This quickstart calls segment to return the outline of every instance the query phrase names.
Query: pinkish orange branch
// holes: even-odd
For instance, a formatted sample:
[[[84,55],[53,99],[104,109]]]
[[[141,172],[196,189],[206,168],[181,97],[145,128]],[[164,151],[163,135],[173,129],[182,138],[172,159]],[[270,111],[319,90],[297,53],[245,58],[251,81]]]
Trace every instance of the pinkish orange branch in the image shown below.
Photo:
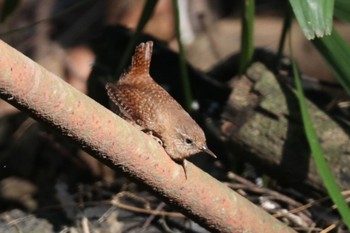
[[[0,97],[36,118],[49,124],[79,144],[96,158],[101,161],[116,169],[121,169],[149,187],[167,202],[180,208],[182,212],[209,230],[215,232],[254,232],[259,233],[296,232],[280,222],[200,169],[188,162],[186,180],[182,167],[176,163],[168,156],[160,145],[147,135],[139,131],[108,110],[17,51],[0,40]]]

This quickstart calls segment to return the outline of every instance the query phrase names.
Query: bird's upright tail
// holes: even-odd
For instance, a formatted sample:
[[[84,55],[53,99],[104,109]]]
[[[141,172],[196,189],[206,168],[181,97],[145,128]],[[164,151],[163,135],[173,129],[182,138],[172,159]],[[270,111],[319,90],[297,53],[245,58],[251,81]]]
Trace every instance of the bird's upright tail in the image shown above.
[[[128,73],[128,75],[133,75],[137,76],[147,74],[149,74],[151,58],[152,56],[153,46],[153,42],[151,41],[147,41],[149,42],[142,43],[137,46],[135,50],[135,52],[132,58],[132,61],[131,68]]]

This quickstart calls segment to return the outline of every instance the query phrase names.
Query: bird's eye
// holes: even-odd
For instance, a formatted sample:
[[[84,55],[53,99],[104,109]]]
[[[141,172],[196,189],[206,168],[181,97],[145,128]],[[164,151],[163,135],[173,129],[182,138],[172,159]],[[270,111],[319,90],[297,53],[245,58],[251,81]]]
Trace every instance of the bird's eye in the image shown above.
[[[185,143],[188,145],[192,145],[193,141],[189,138],[185,138]]]

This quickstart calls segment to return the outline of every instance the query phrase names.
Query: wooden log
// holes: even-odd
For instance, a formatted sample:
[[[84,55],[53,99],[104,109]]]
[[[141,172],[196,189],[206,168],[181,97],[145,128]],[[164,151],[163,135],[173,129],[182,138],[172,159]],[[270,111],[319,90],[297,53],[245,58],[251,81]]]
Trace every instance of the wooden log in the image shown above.
[[[226,142],[233,151],[235,155],[262,168],[264,172],[287,184],[297,186],[304,185],[321,190],[325,189],[318,174],[307,143],[296,96],[293,90],[282,80],[278,80],[263,64],[255,63],[248,70],[246,75],[232,82],[232,90],[222,117],[223,121],[221,131],[225,136]],[[313,121],[313,125],[316,130],[327,160],[342,190],[350,188],[350,140],[344,129],[335,122],[325,113],[309,101],[308,105]]]

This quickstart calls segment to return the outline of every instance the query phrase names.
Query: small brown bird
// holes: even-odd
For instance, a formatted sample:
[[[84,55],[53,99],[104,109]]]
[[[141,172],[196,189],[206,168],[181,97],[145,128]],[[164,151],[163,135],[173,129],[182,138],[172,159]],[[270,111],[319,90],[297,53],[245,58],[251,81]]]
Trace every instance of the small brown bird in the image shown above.
[[[153,80],[149,73],[152,52],[153,42],[150,41],[145,43],[141,43],[135,50],[130,70],[119,79],[116,84],[108,83],[106,87],[108,95],[117,108],[119,115],[132,124],[136,126],[158,138],[168,155],[175,161],[181,163],[186,175],[186,158],[192,155],[200,152],[204,152],[216,158],[214,153],[207,148],[205,134],[200,127],[180,105],[159,85]]]

